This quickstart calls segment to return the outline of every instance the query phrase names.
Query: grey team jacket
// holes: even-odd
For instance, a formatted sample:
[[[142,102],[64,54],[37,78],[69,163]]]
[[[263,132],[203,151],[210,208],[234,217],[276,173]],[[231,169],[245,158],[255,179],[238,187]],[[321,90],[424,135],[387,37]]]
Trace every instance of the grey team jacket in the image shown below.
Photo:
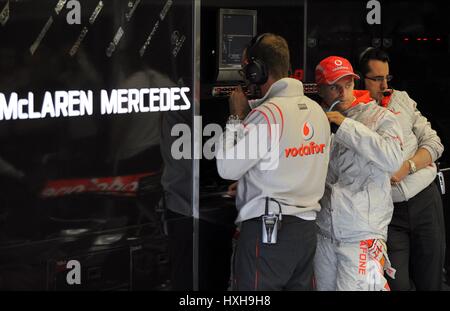
[[[404,143],[403,148],[403,161],[407,160],[414,156],[419,148],[424,148],[429,151],[433,163],[442,155],[444,148],[436,132],[432,129],[430,124],[426,118],[417,109],[417,103],[409,97],[406,92],[394,90],[386,107],[393,112],[397,117],[401,125],[403,132]],[[415,173],[407,176],[399,183],[395,184],[392,188],[392,196],[394,202],[400,202],[408,200],[413,197],[433,182],[436,176],[436,165],[434,164],[419,170]]]
[[[282,203],[282,214],[291,215],[305,219],[312,220],[316,218],[316,212],[320,210],[319,200],[323,196],[330,149],[330,126],[327,118],[321,107],[303,94],[303,86],[300,81],[289,78],[283,78],[273,84],[265,96],[260,100],[251,104],[254,109],[249,113],[243,124],[238,125],[239,130],[245,129],[243,135],[235,143],[229,126],[220,142],[216,156],[218,172],[223,179],[239,180],[237,189],[236,204],[238,211],[237,223],[263,215],[265,211],[265,201],[266,195]],[[249,125],[279,125],[279,130],[268,133],[271,142],[278,142],[276,153],[274,146],[252,158],[236,159],[229,157],[220,157],[220,153],[233,154],[241,147],[245,147],[245,141],[257,127]],[[270,212],[279,213],[278,206],[275,202],[270,205]],[[274,166],[265,166],[272,159]],[[254,150],[260,147],[255,145],[250,148]]]
[[[393,211],[393,204],[391,196],[390,176],[399,169],[403,161],[402,148],[402,133],[400,125],[394,114],[386,109],[377,105],[374,100],[367,103],[359,103],[344,112],[346,118],[332,138],[329,167],[325,192],[324,196],[321,201],[322,209],[316,218],[320,233],[325,236],[341,242],[353,242],[375,238],[387,239],[387,227],[391,220]]]

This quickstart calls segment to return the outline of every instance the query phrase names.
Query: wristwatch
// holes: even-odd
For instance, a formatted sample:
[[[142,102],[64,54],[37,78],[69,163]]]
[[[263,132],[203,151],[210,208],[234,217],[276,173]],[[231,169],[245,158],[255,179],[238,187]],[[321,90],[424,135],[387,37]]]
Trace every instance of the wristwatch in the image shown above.
[[[410,159],[409,158],[408,162],[410,166],[409,173],[410,175],[415,173],[417,170],[415,163]]]

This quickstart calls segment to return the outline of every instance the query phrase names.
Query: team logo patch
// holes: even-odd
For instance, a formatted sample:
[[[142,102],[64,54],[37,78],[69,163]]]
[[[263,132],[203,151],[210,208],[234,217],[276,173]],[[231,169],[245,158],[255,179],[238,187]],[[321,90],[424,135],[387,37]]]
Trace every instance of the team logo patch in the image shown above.
[[[305,141],[307,141],[311,139],[314,135],[314,128],[312,126],[309,122],[305,122],[303,125],[302,130],[302,134]]]

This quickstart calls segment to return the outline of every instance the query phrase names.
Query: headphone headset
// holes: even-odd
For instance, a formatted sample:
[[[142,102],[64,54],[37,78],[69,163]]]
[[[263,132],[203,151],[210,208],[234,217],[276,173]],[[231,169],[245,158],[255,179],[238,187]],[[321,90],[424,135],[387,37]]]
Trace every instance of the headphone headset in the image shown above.
[[[363,60],[365,61],[368,53],[376,48],[372,47],[369,47],[367,48],[359,55],[359,60],[358,58],[359,64],[359,66],[361,66],[363,62]]]
[[[360,79],[359,80],[355,80],[355,88],[358,89],[365,90],[365,75],[362,74],[362,67],[363,63],[367,61],[367,56],[369,52],[375,49],[374,47],[368,47],[362,52],[360,54],[358,58],[358,69],[356,72],[356,74],[360,76]]]
[[[268,81],[268,72],[267,67],[263,61],[255,57],[253,54],[255,50],[259,45],[262,40],[266,35],[266,33],[265,33],[253,38],[247,48],[247,55],[248,63],[243,69],[246,79],[252,84],[261,85]]]

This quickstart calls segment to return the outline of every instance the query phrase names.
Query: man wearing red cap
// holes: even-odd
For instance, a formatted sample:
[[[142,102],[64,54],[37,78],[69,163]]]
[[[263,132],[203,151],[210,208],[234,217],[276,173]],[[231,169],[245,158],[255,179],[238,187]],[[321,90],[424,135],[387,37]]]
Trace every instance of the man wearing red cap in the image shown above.
[[[332,138],[330,157],[325,193],[321,201],[322,209],[316,218],[319,230],[314,269],[318,290],[390,290],[383,273],[385,271],[394,277],[395,270],[391,268],[386,249],[387,228],[392,216],[393,206],[390,191],[390,175],[400,167],[402,162],[402,132],[398,121],[393,113],[379,106],[370,97],[368,91],[354,91],[354,79],[359,79],[348,60],[342,57],[330,56],[321,61],[317,66],[315,72],[323,107],[331,124],[338,127]]]

